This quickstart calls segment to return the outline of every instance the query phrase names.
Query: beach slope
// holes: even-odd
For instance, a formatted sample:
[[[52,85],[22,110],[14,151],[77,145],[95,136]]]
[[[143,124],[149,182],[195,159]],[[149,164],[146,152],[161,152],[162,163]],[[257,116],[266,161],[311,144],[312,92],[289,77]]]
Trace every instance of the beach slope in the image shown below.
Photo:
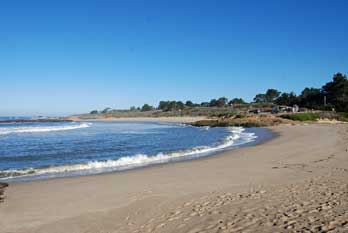
[[[46,233],[55,232],[212,232],[276,232],[310,231],[314,232],[333,230],[345,233],[348,229],[348,127],[344,124],[310,124],[291,126],[285,125],[271,128],[281,136],[263,144],[225,152],[218,155],[196,160],[175,163],[116,173],[72,178],[65,178],[13,184],[6,188],[4,202],[0,204],[0,232]]]

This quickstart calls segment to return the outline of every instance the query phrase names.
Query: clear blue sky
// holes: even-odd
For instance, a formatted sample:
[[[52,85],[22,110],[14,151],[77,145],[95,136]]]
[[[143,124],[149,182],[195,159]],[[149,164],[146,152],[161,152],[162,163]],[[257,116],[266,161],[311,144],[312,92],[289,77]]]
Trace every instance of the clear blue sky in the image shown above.
[[[109,1],[99,0],[67,1],[63,0],[49,1],[5,0],[0,2],[0,115],[48,115],[79,113],[106,107],[121,108],[147,103],[157,105],[159,100],[190,100],[199,102],[222,96],[231,97],[242,97],[250,101],[256,93],[264,92],[268,88],[299,92],[306,86],[319,87],[330,79],[335,72],[348,73],[348,1],[314,1],[277,1],[199,1],[179,0]]]

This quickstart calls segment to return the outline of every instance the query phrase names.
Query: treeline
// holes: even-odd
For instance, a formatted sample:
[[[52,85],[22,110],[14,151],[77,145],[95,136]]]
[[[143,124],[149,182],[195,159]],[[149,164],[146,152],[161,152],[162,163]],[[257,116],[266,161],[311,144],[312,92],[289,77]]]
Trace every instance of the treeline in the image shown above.
[[[148,104],[145,104],[141,107],[136,107],[134,106],[130,107],[130,111],[140,111],[144,112],[146,111],[161,110],[165,112],[174,111],[178,111],[189,108],[200,107],[224,107],[231,106],[237,104],[237,105],[248,104],[241,98],[236,98],[229,100],[225,97],[221,97],[217,99],[213,99],[209,102],[193,103],[193,102],[189,100],[185,102],[179,101],[160,101],[157,107],[152,106]],[[105,109],[101,111],[95,110],[91,111],[90,114],[102,114],[109,113],[113,111],[111,108],[105,108]]]
[[[254,101],[252,104],[256,103],[284,105],[289,106],[297,105],[304,108],[319,110],[330,110],[334,109],[340,112],[348,112],[348,80],[346,76],[341,73],[336,73],[331,81],[327,83],[320,88],[310,88],[306,87],[298,96],[293,92],[288,93],[286,92],[281,92],[275,89],[269,89],[264,93],[258,94],[254,97]],[[131,107],[130,111],[144,111],[160,110],[165,112],[172,111],[178,111],[189,108],[200,107],[223,107],[249,104],[241,98],[236,98],[229,100],[225,97],[221,97],[217,99],[213,99],[208,102],[194,103],[189,100],[185,102],[179,101],[160,101],[157,107],[152,106],[148,104],[144,104],[142,107]],[[91,111],[90,114],[107,113],[113,111],[109,108],[107,108],[99,112],[97,110]]]
[[[282,93],[274,89],[270,89],[264,94],[259,94],[255,96],[254,101],[258,103],[274,103],[278,105],[285,105],[290,106],[297,105],[301,107],[318,110],[333,110],[340,112],[348,112],[348,81],[347,76],[340,73],[336,73],[333,77],[332,81],[328,82],[320,88],[310,88],[306,87],[298,96],[294,92],[286,93],[287,92]]]
[[[229,101],[226,97],[221,97],[217,99],[213,99],[209,102],[195,103],[189,100],[184,103],[185,102],[179,101],[160,101],[157,109],[164,111],[182,110],[186,108],[201,107],[223,107],[230,106],[234,104],[246,104],[246,103],[243,99],[239,98],[235,98]]]

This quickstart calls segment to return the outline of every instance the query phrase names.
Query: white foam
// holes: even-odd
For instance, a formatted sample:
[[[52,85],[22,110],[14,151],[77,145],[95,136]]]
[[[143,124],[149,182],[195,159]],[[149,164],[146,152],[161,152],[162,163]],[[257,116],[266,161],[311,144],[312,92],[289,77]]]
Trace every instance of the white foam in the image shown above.
[[[16,127],[12,127],[0,128],[0,135],[12,134],[19,133],[34,133],[43,132],[58,131],[71,130],[83,128],[87,128],[91,126],[91,123],[79,123],[81,124],[76,124],[61,126],[34,126]]]
[[[207,146],[195,147],[191,149],[164,154],[163,152],[156,155],[151,156],[143,154],[122,157],[116,160],[98,161],[92,161],[87,163],[68,165],[59,166],[40,169],[12,170],[2,171],[2,179],[11,178],[15,176],[26,176],[49,175],[71,172],[72,173],[84,172],[91,173],[99,173],[107,171],[117,171],[163,163],[179,160],[185,158],[189,159],[209,155],[214,152],[220,151],[226,148],[243,144],[254,141],[257,137],[254,133],[246,133],[242,127],[230,127],[229,130],[231,134],[225,138],[224,142],[216,146]]]

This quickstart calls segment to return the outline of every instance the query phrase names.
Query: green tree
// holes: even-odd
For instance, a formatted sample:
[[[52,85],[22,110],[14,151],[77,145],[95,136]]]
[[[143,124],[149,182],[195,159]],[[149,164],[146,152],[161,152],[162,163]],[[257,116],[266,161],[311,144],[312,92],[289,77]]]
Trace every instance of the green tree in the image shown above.
[[[228,99],[225,97],[221,97],[217,100],[216,105],[219,107],[223,107],[227,105]]]
[[[147,105],[149,104],[144,104],[141,109],[141,111],[145,112],[146,111],[150,111],[154,109],[153,106]]]
[[[94,110],[89,113],[91,114],[96,114],[100,113],[96,110]]]
[[[185,104],[181,101],[160,101],[158,108],[159,109],[163,111],[168,111],[181,110],[185,108]]]
[[[235,98],[231,100],[227,103],[230,105],[237,104],[246,104],[246,102],[241,98]]]
[[[192,101],[188,100],[189,101],[186,101],[185,105],[188,107],[194,107],[194,105]]]
[[[280,96],[281,92],[277,91],[279,90],[273,89],[268,89],[266,92],[265,96],[266,100],[266,102],[268,102],[272,103]]]
[[[169,105],[169,101],[160,101],[159,104],[158,109],[162,110],[163,111],[168,111]]]
[[[167,111],[172,111],[176,109],[176,101],[169,101],[168,107]]]
[[[103,114],[107,113],[112,109],[108,107],[109,108],[106,108],[100,112]]]
[[[200,105],[200,106],[205,107],[209,107],[210,103],[208,102],[202,102]]]
[[[178,101],[177,100],[175,109],[177,109],[181,110],[185,108],[185,105],[182,101]]]
[[[254,97],[254,101],[258,103],[272,103],[279,97],[281,92],[275,89],[268,89],[265,94],[258,94]]]
[[[340,73],[336,73],[334,76],[332,81],[327,83],[322,87],[322,91],[323,95],[327,98],[327,102],[335,107],[337,111],[343,111],[348,112],[348,81],[346,76]]]
[[[254,97],[253,101],[254,99],[254,102],[259,103],[263,103],[267,102],[266,95],[264,94],[258,94]]]
[[[299,105],[307,108],[316,109],[322,109],[323,107],[324,96],[321,91],[321,89],[315,88],[305,88],[301,93],[299,97]]]
[[[281,105],[294,106],[292,105],[298,104],[298,98],[294,92],[289,92],[291,93],[282,93],[275,101],[276,104]]]
[[[217,106],[217,100],[216,99],[212,99],[209,103],[209,107],[213,107]]]

